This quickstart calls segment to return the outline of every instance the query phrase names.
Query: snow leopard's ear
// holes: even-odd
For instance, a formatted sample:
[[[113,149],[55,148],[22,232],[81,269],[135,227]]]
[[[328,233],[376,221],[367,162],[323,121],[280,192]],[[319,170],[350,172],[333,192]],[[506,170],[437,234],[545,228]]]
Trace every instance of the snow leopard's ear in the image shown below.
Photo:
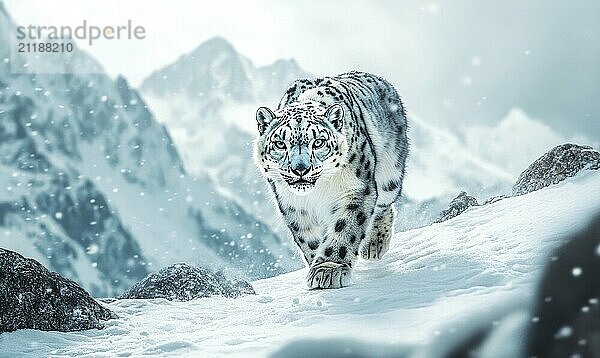
[[[275,116],[275,115],[269,108],[265,107],[259,107],[256,113],[256,119],[258,127],[259,135],[263,135],[266,130],[266,129],[270,123],[274,120]]]
[[[325,116],[337,131],[341,131],[343,127],[344,121],[343,123],[344,117],[344,110],[341,105],[336,103],[330,106],[325,112]]]

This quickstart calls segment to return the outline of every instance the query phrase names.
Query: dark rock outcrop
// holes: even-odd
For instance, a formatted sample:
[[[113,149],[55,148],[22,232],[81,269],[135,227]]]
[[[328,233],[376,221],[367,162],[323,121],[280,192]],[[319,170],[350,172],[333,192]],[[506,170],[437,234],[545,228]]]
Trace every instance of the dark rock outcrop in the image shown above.
[[[485,200],[482,205],[486,205],[495,203],[502,200],[511,197],[508,195],[496,195]]]
[[[107,320],[118,317],[113,312],[99,304],[82,288],[74,282],[48,270],[38,262],[32,259],[25,258],[18,253],[0,248],[0,332],[8,332],[20,329],[35,329],[49,331],[77,331],[95,328],[103,328],[102,320]]]
[[[600,169],[600,152],[594,150],[589,146],[582,146],[574,144],[563,144],[555,147],[535,161],[524,171],[520,175],[516,183],[513,187],[513,195],[523,195],[559,182],[567,178],[575,175],[582,170],[596,170]]]
[[[448,209],[441,212],[439,216],[435,221],[436,223],[440,223],[455,217],[459,215],[465,211],[470,207],[479,205],[477,201],[474,197],[470,196],[463,190],[459,195],[450,202]]]
[[[531,324],[528,340],[527,356],[548,357],[598,357],[600,353],[600,287],[599,283],[600,271],[600,214],[586,229],[575,235],[569,241],[556,251],[546,268],[538,288],[533,315],[535,319]]]
[[[243,295],[251,294],[255,294],[253,287],[247,281],[239,280],[230,281],[220,272],[214,273],[206,269],[182,263],[169,266],[149,275],[141,281],[137,283],[119,297],[121,298],[135,299],[164,298],[168,300],[183,301],[188,301],[197,298],[201,298],[213,296],[222,296],[228,298],[236,298]]]

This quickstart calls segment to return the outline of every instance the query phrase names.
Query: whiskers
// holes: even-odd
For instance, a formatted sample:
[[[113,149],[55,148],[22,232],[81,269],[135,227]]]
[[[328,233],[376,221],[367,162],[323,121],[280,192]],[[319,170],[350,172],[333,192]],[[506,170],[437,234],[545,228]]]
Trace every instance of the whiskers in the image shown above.
[[[265,171],[263,166],[263,169],[262,174],[267,177],[271,179],[275,179],[275,180],[279,178],[279,169],[276,167],[269,166]]]
[[[285,173],[284,172],[280,172],[281,177],[287,182],[290,182],[297,181],[299,178],[296,177]]]
[[[300,177],[282,172],[280,174],[283,179],[284,180],[289,184],[294,184],[298,183],[314,185],[317,180],[321,175],[321,171],[316,171],[318,172],[314,172],[309,175],[305,175],[301,177]]]

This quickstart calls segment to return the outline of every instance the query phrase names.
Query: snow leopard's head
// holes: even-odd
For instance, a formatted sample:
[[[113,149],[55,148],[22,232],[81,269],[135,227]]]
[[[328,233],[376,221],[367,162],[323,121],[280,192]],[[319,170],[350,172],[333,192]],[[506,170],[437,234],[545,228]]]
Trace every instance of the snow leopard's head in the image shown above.
[[[280,181],[285,182],[292,193],[302,195],[308,193],[315,185],[320,178],[330,176],[336,173],[344,162],[347,150],[344,121],[344,108],[339,104],[334,104],[326,108],[316,102],[308,101],[291,104],[275,112],[265,107],[260,107],[256,114],[259,136],[255,144],[255,159],[267,178],[273,181]]]

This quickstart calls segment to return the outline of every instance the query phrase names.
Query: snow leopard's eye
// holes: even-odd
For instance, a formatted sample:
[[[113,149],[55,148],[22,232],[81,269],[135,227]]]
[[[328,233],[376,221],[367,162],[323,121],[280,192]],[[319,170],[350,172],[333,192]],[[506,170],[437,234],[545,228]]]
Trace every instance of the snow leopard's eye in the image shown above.
[[[313,149],[318,149],[322,147],[325,143],[326,142],[322,139],[318,139],[313,142]]]
[[[275,148],[281,150],[282,150],[286,148],[286,146],[285,142],[281,141],[274,141],[273,143]]]

